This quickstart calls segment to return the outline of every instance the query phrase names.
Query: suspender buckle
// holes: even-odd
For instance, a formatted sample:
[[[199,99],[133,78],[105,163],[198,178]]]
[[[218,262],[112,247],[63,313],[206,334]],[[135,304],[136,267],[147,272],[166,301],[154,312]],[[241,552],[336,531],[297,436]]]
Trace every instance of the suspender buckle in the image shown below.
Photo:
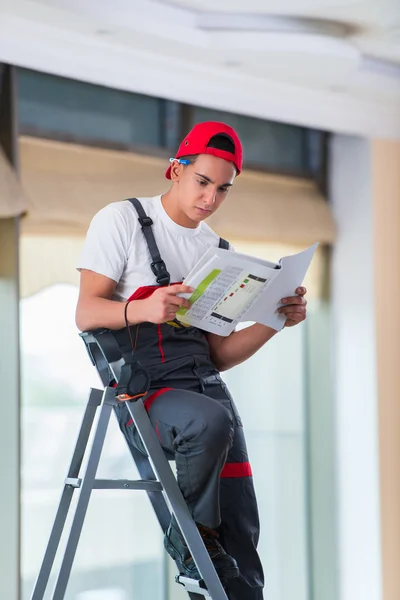
[[[141,226],[144,227],[152,226],[153,224],[153,222],[151,218],[147,216],[143,216],[145,217],[139,217],[138,219]]]
[[[170,285],[170,275],[167,270],[166,266],[159,253],[152,229],[153,221],[149,216],[147,216],[140,202],[137,198],[131,198],[130,201],[134,207],[138,215],[138,220],[141,226],[148,248],[152,260],[151,269],[156,278],[157,283],[162,286]]]
[[[152,271],[156,277],[157,283],[162,286],[169,285],[170,281],[170,276],[167,271],[165,262],[162,260],[151,263],[151,267]]]

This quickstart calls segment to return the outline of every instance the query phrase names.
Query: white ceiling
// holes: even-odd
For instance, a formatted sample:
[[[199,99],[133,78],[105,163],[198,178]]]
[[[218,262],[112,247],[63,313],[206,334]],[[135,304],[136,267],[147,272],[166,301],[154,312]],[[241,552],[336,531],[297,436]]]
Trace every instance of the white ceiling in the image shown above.
[[[115,87],[245,114],[337,131],[380,137],[400,137],[400,0],[279,0],[247,0],[243,10],[243,0],[139,0],[90,0],[0,0],[0,59],[19,65]]]

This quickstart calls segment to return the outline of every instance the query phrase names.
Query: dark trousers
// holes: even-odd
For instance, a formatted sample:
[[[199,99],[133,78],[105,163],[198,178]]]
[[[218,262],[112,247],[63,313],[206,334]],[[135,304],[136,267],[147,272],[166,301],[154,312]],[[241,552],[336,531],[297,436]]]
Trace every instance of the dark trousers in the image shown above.
[[[214,376],[203,382],[201,392],[184,389],[160,390],[149,396],[145,403],[152,424],[168,457],[175,459],[178,483],[194,520],[219,531],[221,542],[227,553],[236,558],[240,571],[240,577],[228,581],[227,593],[230,600],[263,600],[263,572],[257,549],[259,535],[259,522],[257,506],[242,424],[232,399],[222,379]],[[118,410],[121,427],[129,442],[140,448],[141,444],[137,433],[129,422],[129,413],[123,403]]]

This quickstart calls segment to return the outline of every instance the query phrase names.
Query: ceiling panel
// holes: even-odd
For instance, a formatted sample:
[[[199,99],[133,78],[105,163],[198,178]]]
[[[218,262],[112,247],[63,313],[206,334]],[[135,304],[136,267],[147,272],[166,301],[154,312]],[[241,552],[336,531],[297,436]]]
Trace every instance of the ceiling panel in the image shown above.
[[[383,61],[387,61],[400,64],[400,27],[397,33],[395,30],[389,33],[373,35],[369,34],[358,36],[354,39],[354,44],[361,50],[363,54],[374,57]]]
[[[220,0],[216,2],[213,0],[161,0],[163,4],[166,4],[189,8],[200,11],[229,12],[268,14],[300,14],[311,11],[335,7],[343,7],[360,4],[359,0],[280,0],[279,3],[274,0],[246,0],[245,6],[242,0]],[[151,3],[154,0],[146,0]]]
[[[244,33],[238,36],[236,32],[227,32],[215,32],[210,35],[210,43],[217,53],[219,61],[229,64],[236,63],[237,68],[255,75],[280,81],[287,81],[307,86],[311,84],[321,87],[342,84],[354,76],[360,66],[361,56],[359,51],[351,44],[345,41],[315,35],[271,33],[267,35],[261,32]],[[323,61],[324,68],[320,69]]]
[[[217,2],[210,0],[159,0],[165,5],[189,8],[201,12],[214,12],[251,14],[307,16],[340,21],[362,26],[369,26],[375,28],[388,28],[400,26],[400,2],[396,0],[283,0],[279,2],[268,0],[247,0],[244,6],[242,0],[221,0]],[[157,0],[145,0],[150,3]]]
[[[400,119],[395,116],[400,99],[395,84],[400,78],[398,67],[379,63],[383,59],[400,65],[400,0],[283,0],[279,2],[247,0],[245,7],[246,22],[238,22],[238,13],[244,10],[242,1],[176,0],[114,0],[112,4],[105,0],[3,0],[0,16],[0,60],[23,66],[99,84],[258,117],[354,133],[385,136],[400,131]],[[338,33],[327,35],[313,31],[305,33],[247,30],[252,26],[268,26],[269,20],[257,18],[257,14],[283,14],[338,20],[352,27],[353,34],[346,38]],[[213,12],[202,12],[200,29],[199,11],[226,11],[225,26],[217,30],[212,27]],[[364,69],[365,55],[377,59],[373,71]],[[380,97],[391,103],[390,110],[379,105]],[[376,115],[379,126],[371,126],[370,113]],[[378,89],[374,90],[377,76],[381,77]],[[307,27],[307,21],[298,24]]]

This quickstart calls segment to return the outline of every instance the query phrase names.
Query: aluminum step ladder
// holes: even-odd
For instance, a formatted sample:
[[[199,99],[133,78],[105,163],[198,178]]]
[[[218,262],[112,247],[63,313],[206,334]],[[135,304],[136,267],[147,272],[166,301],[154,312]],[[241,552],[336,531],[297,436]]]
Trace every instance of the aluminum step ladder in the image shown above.
[[[118,381],[121,368],[124,363],[120,349],[111,331],[104,329],[81,333],[92,362],[100,376],[104,389],[91,389],[75,447],[40,570],[30,600],[43,600],[66,521],[74,492],[79,494],[60,568],[50,600],[63,600],[65,595],[91,494],[93,489],[145,490],[151,503],[162,530],[165,533],[174,515],[202,579],[198,581],[178,574],[175,581],[183,586],[191,600],[229,600],[186,504],[170,466],[147,414],[142,401],[127,402],[127,408],[142,440],[147,456],[130,445],[128,446],[141,478],[137,481],[97,479],[96,474],[111,414],[116,403],[114,388],[107,386],[112,379]],[[89,452],[84,473],[80,476],[81,467],[87,451]],[[88,451],[88,442],[97,416],[92,443]]]

